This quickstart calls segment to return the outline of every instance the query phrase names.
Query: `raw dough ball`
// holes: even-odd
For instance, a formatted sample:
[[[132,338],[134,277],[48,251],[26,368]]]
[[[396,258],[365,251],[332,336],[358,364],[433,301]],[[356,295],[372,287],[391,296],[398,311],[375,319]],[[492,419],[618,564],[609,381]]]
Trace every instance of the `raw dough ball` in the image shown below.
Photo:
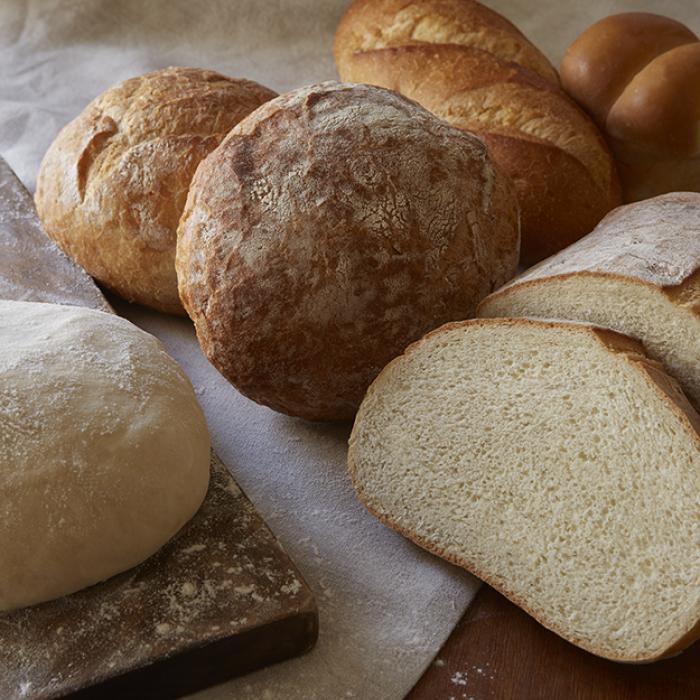
[[[95,279],[125,298],[170,313],[183,313],[178,294],[174,264],[177,224],[184,207],[190,181],[200,161],[217,146],[233,125],[277,93],[250,81],[230,79],[215,72],[191,68],[170,68],[131,78],[111,88],[91,102],[84,111],[61,131],[43,159],[37,182],[36,205],[46,232]]]
[[[392,91],[363,85],[326,83],[297,90],[271,101],[243,120],[200,166],[194,178],[178,233],[177,266],[182,302],[195,323],[199,340],[209,359],[242,393],[279,411],[316,420],[351,419],[367,387],[382,367],[413,341],[443,322],[470,317],[478,301],[514,275],[519,247],[518,207],[511,183],[493,165],[483,144],[470,134],[451,127],[416,104]]]
[[[140,563],[159,549],[194,515],[206,494],[209,476],[209,439],[205,420],[188,379],[155,338],[112,314],[75,307],[25,302],[0,301],[0,553],[0,610],[7,610],[56,598],[95,583]]]

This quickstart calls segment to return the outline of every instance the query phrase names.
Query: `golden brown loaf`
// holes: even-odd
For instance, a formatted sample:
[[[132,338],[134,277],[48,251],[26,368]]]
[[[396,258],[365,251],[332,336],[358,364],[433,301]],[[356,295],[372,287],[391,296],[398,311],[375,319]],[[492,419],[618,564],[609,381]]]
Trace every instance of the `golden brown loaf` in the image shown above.
[[[504,17],[473,0],[356,0],[346,11],[336,31],[333,50],[339,69],[352,59],[353,54],[378,49],[411,45],[436,44],[459,45],[483,50],[503,60],[514,62],[533,71],[550,82],[558,83],[557,73],[548,60],[517,28]]]
[[[196,171],[178,233],[177,266],[182,302],[195,323],[198,337],[207,357],[242,393],[281,412],[316,420],[351,419],[369,383],[382,367],[409,343],[445,320],[468,318],[481,298],[513,276],[518,256],[518,220],[516,199],[509,180],[494,167],[484,146],[472,136],[451,127],[397,93],[369,86],[353,86],[330,82],[299,89],[271,101],[242,121]]]
[[[252,81],[231,79],[214,72],[192,68],[170,68],[131,78],[111,88],[88,105],[83,112],[60,132],[43,159],[37,181],[36,205],[46,232],[99,282],[127,299],[167,312],[184,313],[178,297],[174,263],[177,225],[184,206],[190,181],[199,162],[215,148],[234,124],[276,94]]]
[[[608,210],[620,203],[619,186],[614,165],[604,140],[591,120],[559,89],[556,73],[544,56],[506,19],[471,0],[357,0],[347,11],[335,32],[334,55],[341,79],[375,84],[401,91],[453,125],[472,132],[486,143],[495,161],[513,178],[520,202],[522,222],[522,262],[527,265],[552,254],[589,232]]]
[[[618,162],[625,201],[634,201],[673,191],[700,191],[700,44],[696,35],[685,26],[669,18],[647,13],[623,13],[606,18],[594,24],[576,39],[567,51],[561,65],[561,75],[564,88],[589,111],[604,130]]]

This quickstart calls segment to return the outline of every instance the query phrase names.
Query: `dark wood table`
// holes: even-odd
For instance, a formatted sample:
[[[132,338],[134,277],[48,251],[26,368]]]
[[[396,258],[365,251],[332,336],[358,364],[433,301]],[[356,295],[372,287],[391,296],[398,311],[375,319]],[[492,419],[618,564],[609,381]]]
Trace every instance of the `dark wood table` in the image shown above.
[[[619,664],[602,659],[579,649],[544,628],[516,606],[485,584],[433,663],[408,696],[408,700],[561,700],[635,700],[700,699],[700,642],[674,658],[647,665]]]

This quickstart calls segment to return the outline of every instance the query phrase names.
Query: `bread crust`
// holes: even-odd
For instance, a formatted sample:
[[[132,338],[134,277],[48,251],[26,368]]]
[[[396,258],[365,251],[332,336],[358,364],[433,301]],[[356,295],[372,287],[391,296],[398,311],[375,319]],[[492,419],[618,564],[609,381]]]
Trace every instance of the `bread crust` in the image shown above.
[[[600,126],[604,126],[610,109],[632,78],[656,57],[678,46],[698,41],[697,37],[689,28],[673,19],[650,13],[631,12],[613,15],[598,21],[578,37],[567,49],[560,66],[561,81],[566,91],[586,108]],[[615,61],[609,60],[614,55]]]
[[[425,43],[451,44],[483,49],[504,60],[516,62],[556,85],[560,82],[556,71],[544,55],[506,18],[474,0],[356,0],[347,9],[339,23],[334,36],[333,51],[336,64],[341,72],[341,78],[351,80],[342,74],[346,63],[354,53],[375,49]]]
[[[578,276],[606,276],[652,287],[662,292],[676,303],[687,308],[700,317],[700,193],[692,192],[676,192],[663,195],[641,202],[622,206],[609,213],[589,235],[525,272],[482,301],[477,313],[486,308],[494,299],[507,295],[514,289],[523,285],[538,285],[551,279]]]
[[[700,189],[700,143],[697,136],[700,117],[700,44],[696,35],[688,28],[672,19],[649,13],[623,13],[600,20],[580,35],[567,50],[560,67],[563,86],[595,119],[604,130],[619,163],[625,202],[636,201],[674,190]]]
[[[195,324],[202,348],[214,365],[244,394],[281,412],[314,420],[351,420],[367,386],[382,366],[411,342],[442,321],[471,316],[478,300],[514,273],[518,255],[517,203],[509,180],[494,168],[482,143],[440,121],[418,105],[393,92],[369,86],[326,83],[296,90],[273,100],[241,122],[197,170],[180,225],[177,258],[181,297]]]
[[[698,141],[698,127],[700,117],[700,41],[668,50],[652,60],[630,80],[608,112],[605,124],[607,132],[613,141],[619,142],[627,148],[627,163],[634,157],[689,158],[700,155],[700,145]],[[629,153],[633,146],[637,154]]]
[[[580,162],[603,192],[609,192],[616,184],[607,147],[597,128],[567,95],[550,82],[515,63],[502,60],[487,51],[456,45],[425,44],[395,47],[355,53],[347,61],[344,71],[351,80],[364,80],[402,93],[455,126],[475,133],[500,134],[544,144],[561,150]]]
[[[379,389],[384,377],[388,375],[391,367],[416,350],[427,340],[456,328],[471,326],[521,326],[525,325],[550,328],[564,328],[573,332],[592,335],[599,342],[612,352],[620,354],[641,372],[654,392],[689,429],[700,450],[700,417],[688,401],[676,381],[667,375],[660,364],[646,356],[643,345],[639,341],[618,332],[589,324],[562,321],[524,318],[477,318],[459,322],[448,323],[432,331],[416,342],[407,347],[403,354],[397,357],[384,368],[368,388],[367,395]],[[348,471],[357,496],[369,512],[384,524],[428,551],[472,573],[517,605],[548,629],[568,641],[596,655],[616,661],[631,663],[648,663],[677,654],[700,637],[700,620],[691,626],[670,646],[649,657],[613,657],[599,649],[591,646],[583,639],[568,634],[536,611],[511,589],[489,577],[471,562],[446,552],[437,545],[392,521],[390,517],[371,507],[370,502],[357,479],[354,450],[356,429],[363,416],[364,401],[358,411],[349,440],[348,459]]]
[[[415,43],[407,27],[414,26],[401,17],[413,3],[379,3],[380,11],[361,2],[352,5],[336,30],[336,64],[342,79],[366,82],[396,90],[413,99],[453,125],[476,134],[488,147],[493,158],[515,182],[522,213],[522,263],[527,266],[557,251],[589,232],[609,210],[621,202],[619,181],[609,149],[593,122],[560,90],[557,83],[529,69],[526,64],[515,62],[520,54],[495,50],[499,42],[489,43],[490,26],[480,29],[480,41],[470,44],[447,43],[452,35],[442,30],[443,4],[420,3],[422,21],[412,18],[421,28],[422,43]]]
[[[231,79],[214,72],[195,68],[168,68],[125,80],[93,100],[78,117],[63,128],[43,158],[38,177],[35,201],[39,215],[49,236],[100,283],[127,299],[170,313],[184,314],[178,295],[174,263],[177,225],[183,209],[190,181],[199,162],[216,147],[232,126],[257,107],[277,94],[252,81]]]
[[[614,173],[608,192],[601,191],[600,183],[582,163],[569,153],[549,143],[532,138],[495,133],[477,132],[496,161],[513,179],[521,209],[522,240],[520,262],[524,266],[532,265],[580,239],[591,231],[606,213],[619,202],[619,188]]]

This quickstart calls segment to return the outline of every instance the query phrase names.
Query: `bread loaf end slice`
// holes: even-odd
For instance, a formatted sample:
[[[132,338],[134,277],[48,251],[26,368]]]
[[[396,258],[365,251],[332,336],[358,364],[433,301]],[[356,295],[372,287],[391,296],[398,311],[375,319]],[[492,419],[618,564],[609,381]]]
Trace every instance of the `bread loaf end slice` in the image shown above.
[[[522,319],[478,319],[444,326],[424,338],[387,366],[373,383],[360,407],[350,440],[349,471],[358,496],[379,519],[423,547],[481,577],[562,637],[600,656],[626,662],[648,662],[681,650],[700,634],[700,419],[678,387],[632,338],[590,325]]]
[[[533,317],[568,319],[593,323],[617,330],[640,340],[651,357],[663,363],[667,371],[678,380],[693,405],[700,411],[700,194],[675,192],[617,208],[603,219],[592,233],[531,269],[482,300],[476,315],[487,317]]]

